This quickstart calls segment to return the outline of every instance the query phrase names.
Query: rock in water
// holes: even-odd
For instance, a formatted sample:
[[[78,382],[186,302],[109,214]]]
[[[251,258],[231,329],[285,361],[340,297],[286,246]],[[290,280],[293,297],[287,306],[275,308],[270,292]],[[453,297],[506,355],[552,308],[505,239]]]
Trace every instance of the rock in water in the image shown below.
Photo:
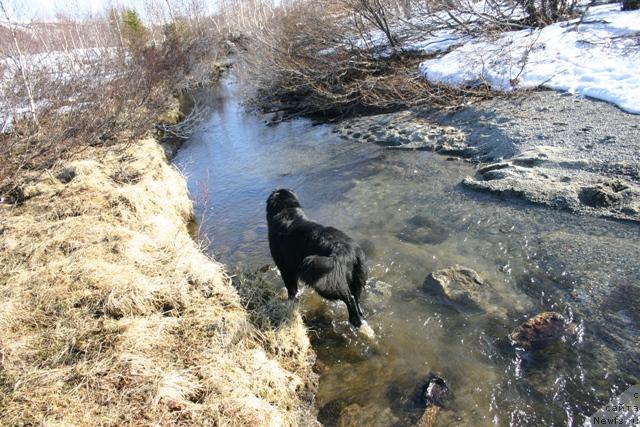
[[[463,309],[474,309],[484,311],[490,310],[490,302],[496,296],[490,284],[486,282],[473,270],[462,266],[456,265],[456,266],[435,271],[429,274],[423,285],[423,289],[430,293],[443,296],[448,300]]]
[[[437,424],[438,415],[440,414],[440,408],[446,409],[454,398],[453,394],[449,389],[444,380],[439,376],[433,373],[429,373],[422,388],[421,399],[426,407],[422,416],[416,424],[419,427],[431,427]]]
[[[431,372],[427,377],[422,389],[422,397],[426,406],[438,406],[443,408],[447,408],[453,398],[453,393],[450,391],[443,378],[434,373]]]
[[[539,350],[562,341],[568,337],[576,334],[576,325],[572,323],[562,315],[556,312],[543,312],[530,319],[515,329],[509,336],[514,346],[522,348],[526,350]]]
[[[422,244],[438,244],[448,240],[448,233],[446,229],[425,216],[417,215],[406,221],[407,225],[396,235],[399,239],[409,243]]]
[[[367,239],[360,242],[360,246],[363,251],[364,251],[367,258],[372,258],[376,256],[377,254],[377,249],[375,244],[372,240],[368,239]]]
[[[339,419],[337,423],[328,423],[324,425],[336,425],[340,427],[354,427],[361,426],[382,427],[398,425],[399,420],[388,407],[382,410],[372,402],[364,406],[356,403],[347,406],[341,411]]]

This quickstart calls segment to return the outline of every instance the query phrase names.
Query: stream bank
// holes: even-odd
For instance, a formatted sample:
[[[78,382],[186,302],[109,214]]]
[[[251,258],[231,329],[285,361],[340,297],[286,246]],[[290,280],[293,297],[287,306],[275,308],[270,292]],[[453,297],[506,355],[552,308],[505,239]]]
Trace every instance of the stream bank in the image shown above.
[[[375,143],[397,149],[424,149],[467,158],[479,163],[476,173],[463,179],[464,186],[510,198],[520,198],[532,203],[583,214],[640,222],[640,115],[629,114],[608,103],[550,91],[533,91],[480,101],[474,104],[453,110],[440,110],[416,109],[409,111],[360,118],[343,121],[335,130],[344,138]]]
[[[125,141],[106,148],[93,147],[74,160],[62,161],[46,173],[25,172],[22,204],[0,204],[0,425],[261,425],[269,426],[298,425],[311,419],[315,375],[311,371],[314,357],[300,314],[275,298],[259,281],[231,280],[223,265],[205,255],[189,233],[188,225],[195,218],[185,179],[167,159],[164,148],[152,137],[137,142]]]

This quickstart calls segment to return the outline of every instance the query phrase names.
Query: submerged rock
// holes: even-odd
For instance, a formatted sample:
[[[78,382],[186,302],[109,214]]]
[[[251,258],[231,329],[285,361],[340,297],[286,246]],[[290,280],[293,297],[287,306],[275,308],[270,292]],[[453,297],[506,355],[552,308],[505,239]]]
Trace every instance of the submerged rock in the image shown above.
[[[368,259],[371,258],[375,257],[378,253],[375,243],[371,240],[367,239],[360,242],[360,246],[363,251]]]
[[[443,378],[432,372],[428,374],[428,375],[422,388],[422,394],[421,398],[423,399],[425,406],[438,406],[446,409],[450,404],[454,397]]]
[[[544,312],[535,316],[516,328],[509,336],[513,345],[528,350],[539,350],[560,342],[571,336],[576,335],[576,325],[572,323],[564,316],[556,312]]]
[[[457,265],[456,266],[435,271],[428,275],[423,285],[423,289],[428,292],[444,297],[458,307],[464,310],[473,310],[488,311],[490,308],[489,301],[493,299],[497,296],[493,290],[492,286],[480,277],[478,273],[471,269]]]
[[[430,219],[420,214],[409,219],[405,227],[399,232],[396,235],[400,240],[411,243],[420,244],[438,244],[447,240],[449,235],[447,230]]]
[[[339,418],[341,413],[345,407],[349,406],[349,402],[343,399],[337,399],[329,402],[322,406],[319,410],[317,416],[318,421],[322,423],[322,425],[329,426],[337,426]]]
[[[351,139],[363,142],[371,142],[392,149],[428,150],[454,154],[463,154],[469,151],[465,134],[457,128],[449,126],[441,126],[429,121],[412,111],[402,111],[402,112],[374,115],[347,120],[337,125],[334,131],[345,139]]]
[[[453,393],[450,390],[443,379],[439,376],[433,373],[429,373],[422,388],[420,398],[425,407],[424,412],[416,424],[417,427],[430,427],[436,425],[440,414],[440,409],[447,409],[454,397]]]
[[[326,426],[354,427],[359,426],[385,426],[396,425],[399,420],[388,407],[381,411],[374,402],[365,406],[355,403],[346,406],[340,409],[338,417],[332,419],[327,417],[321,421]]]

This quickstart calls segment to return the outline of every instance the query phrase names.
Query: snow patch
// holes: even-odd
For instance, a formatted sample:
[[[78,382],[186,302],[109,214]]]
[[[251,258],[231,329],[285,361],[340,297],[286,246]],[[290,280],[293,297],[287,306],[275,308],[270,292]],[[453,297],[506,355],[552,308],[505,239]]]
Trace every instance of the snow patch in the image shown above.
[[[608,101],[631,113],[640,114],[640,11],[629,11],[621,12],[619,4],[610,4],[592,8],[579,26],[577,20],[562,22],[539,29],[506,32],[494,40],[475,38],[449,53],[438,58],[425,61],[420,64],[420,71],[429,81],[458,86],[472,86],[485,83],[495,89],[504,91],[541,86]],[[441,35],[431,40],[436,44],[446,36]]]

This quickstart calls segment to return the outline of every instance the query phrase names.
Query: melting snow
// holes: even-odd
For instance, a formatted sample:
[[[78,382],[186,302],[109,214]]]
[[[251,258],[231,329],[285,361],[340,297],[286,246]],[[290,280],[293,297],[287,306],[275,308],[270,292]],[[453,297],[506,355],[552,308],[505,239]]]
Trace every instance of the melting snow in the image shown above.
[[[492,40],[475,38],[448,53],[420,64],[420,71],[430,81],[447,84],[471,86],[485,83],[498,90],[508,90],[541,86],[604,100],[615,104],[628,112],[640,114],[640,11],[620,11],[620,4],[610,4],[591,8],[579,26],[577,20],[562,22],[538,29],[507,32]],[[441,34],[429,44],[429,40],[424,41],[427,53],[433,53],[429,46],[447,46],[446,35]],[[451,34],[451,40],[460,41]]]

